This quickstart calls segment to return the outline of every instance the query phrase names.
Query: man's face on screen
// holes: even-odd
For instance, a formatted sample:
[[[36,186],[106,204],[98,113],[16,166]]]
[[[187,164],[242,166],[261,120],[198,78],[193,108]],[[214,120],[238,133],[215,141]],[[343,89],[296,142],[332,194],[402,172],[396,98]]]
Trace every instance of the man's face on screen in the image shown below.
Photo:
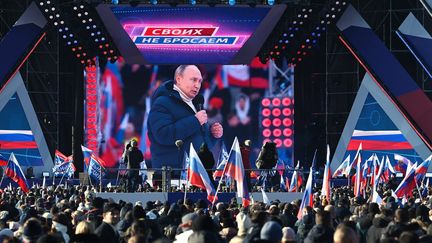
[[[202,76],[200,71],[197,67],[193,65],[190,65],[185,68],[183,74],[177,76],[176,79],[176,84],[188,98],[193,99],[199,92],[201,86],[202,80]]]

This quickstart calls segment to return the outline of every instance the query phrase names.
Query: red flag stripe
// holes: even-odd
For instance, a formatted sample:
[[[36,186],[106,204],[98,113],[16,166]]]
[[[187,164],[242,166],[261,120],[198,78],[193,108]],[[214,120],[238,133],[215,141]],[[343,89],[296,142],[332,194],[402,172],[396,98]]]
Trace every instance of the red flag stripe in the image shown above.
[[[15,149],[33,149],[37,148],[37,145],[35,141],[19,142],[18,142],[0,141],[0,149],[4,149],[8,150]]]

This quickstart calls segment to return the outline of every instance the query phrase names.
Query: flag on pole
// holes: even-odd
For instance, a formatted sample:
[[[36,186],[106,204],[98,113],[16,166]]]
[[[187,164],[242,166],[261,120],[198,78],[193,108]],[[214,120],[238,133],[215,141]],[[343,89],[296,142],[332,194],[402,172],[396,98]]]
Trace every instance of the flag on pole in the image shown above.
[[[330,163],[330,149],[328,144],[327,143],[327,148],[326,163],[324,171],[323,181],[322,186],[321,195],[325,196],[328,202],[329,200],[330,202],[331,195],[330,182],[331,178]]]
[[[354,193],[355,197],[356,197],[360,196],[361,192],[361,179],[362,175],[361,166],[361,156],[359,152],[358,155],[356,157],[356,162],[352,162],[356,164],[356,171],[354,187]],[[360,150],[359,148],[359,150],[358,153]],[[361,148],[361,145],[360,146]]]
[[[298,170],[300,169],[299,160],[297,164],[297,165],[294,172],[293,171],[291,182],[289,189],[289,192],[298,192],[301,185],[302,185],[303,181],[303,179]]]
[[[237,187],[237,196],[242,198],[242,203],[243,207],[247,207],[250,203],[249,193],[245,178],[245,174],[239,143],[237,137],[234,140],[228,159],[226,173],[228,175],[234,180],[236,181]]]
[[[313,170],[311,166],[310,171],[307,181],[306,186],[306,187],[304,192],[299,210],[297,216],[298,219],[301,219],[303,215],[303,209],[307,206],[313,206],[313,195],[312,191],[313,179]]]
[[[88,172],[89,176],[95,180],[101,181],[100,180],[102,179],[103,175],[103,170],[105,169],[102,165],[103,163],[100,158],[92,154],[90,158],[90,160],[88,168]]]
[[[423,162],[415,168],[415,179],[417,184],[422,181],[425,176],[429,166],[432,156],[431,154],[424,162]]]
[[[265,188],[261,188],[262,195],[263,199],[263,202],[268,205],[269,203],[270,205],[270,201],[264,189]]]
[[[71,178],[76,170],[75,166],[73,164],[73,156],[66,156],[62,153],[56,149],[54,159],[54,166],[52,170],[54,174],[54,177],[59,177],[64,175],[68,178]]]
[[[352,163],[350,164],[348,174],[350,174],[353,167],[356,166],[357,168],[357,162],[360,162],[361,162],[361,160],[359,161],[358,158],[360,155],[361,150],[362,152],[362,143],[360,143],[360,144],[357,151]],[[357,173],[360,173],[358,170]]]
[[[285,165],[283,161],[279,159],[277,162],[276,167],[276,169],[280,175],[281,177],[284,173],[285,169]]]
[[[207,194],[207,200],[214,203],[215,199],[216,192],[210,179],[205,169],[192,144],[190,146],[190,151],[189,155],[190,165],[188,169],[189,182],[192,185],[206,190]]]
[[[410,168],[406,173],[405,177],[404,178],[399,185],[395,191],[395,194],[400,198],[403,196],[408,195],[412,195],[412,193],[415,189],[416,188],[415,173],[416,164],[413,164],[415,165],[408,167]]]
[[[372,202],[376,202],[376,203],[380,204],[383,202],[381,197],[380,196],[377,191],[377,187],[379,182],[379,179],[382,173],[384,166],[385,162],[383,157],[381,161],[382,162],[374,162],[374,167],[377,166],[378,168],[376,171],[375,168],[374,168],[372,176]],[[375,156],[376,160],[373,161],[377,161],[378,156]]]
[[[285,192],[287,189],[285,185],[285,183],[284,176],[282,175],[280,175],[280,189],[283,189]]]
[[[224,142],[222,140],[221,148],[221,152],[219,157],[218,162],[216,169],[216,170],[213,174],[213,179],[216,180],[219,178],[221,178],[223,175],[224,170],[226,166],[228,157],[228,153]]]
[[[384,169],[383,167],[382,178],[385,183],[387,183],[388,182],[390,178],[390,174],[395,174],[396,172],[396,171],[390,160],[388,156],[385,157]]]
[[[21,188],[24,193],[26,193],[29,191],[29,187],[25,176],[13,152],[11,152],[9,160],[7,166],[5,170],[5,175],[18,184]]]
[[[349,173],[350,157],[350,155],[349,154],[346,158],[339,166],[335,171],[333,174],[333,178],[336,177],[338,177],[344,175],[348,177]]]
[[[396,166],[394,168],[398,171],[404,174],[404,177],[407,171],[408,167],[412,166],[412,162],[407,158],[398,154],[394,154],[394,158],[397,162]]]
[[[188,173],[188,169],[190,164],[190,160],[188,155],[185,151],[184,153],[183,160],[183,169],[181,173],[181,180],[187,180],[189,177]]]
[[[81,146],[83,154],[83,158],[85,163],[84,164],[84,171],[89,165],[92,153],[92,150],[91,150],[86,147],[82,145]]]

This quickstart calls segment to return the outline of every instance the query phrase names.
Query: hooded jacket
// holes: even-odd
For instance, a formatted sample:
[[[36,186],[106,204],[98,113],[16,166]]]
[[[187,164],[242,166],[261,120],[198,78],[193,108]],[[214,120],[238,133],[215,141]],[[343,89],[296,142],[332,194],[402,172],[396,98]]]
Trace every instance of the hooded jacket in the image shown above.
[[[189,153],[191,143],[197,151],[204,141],[207,143],[209,150],[213,147],[215,140],[211,135],[208,123],[201,126],[198,120],[195,116],[195,112],[182,100],[179,93],[173,89],[174,83],[171,79],[162,84],[155,92],[152,97],[152,105],[148,119],[148,135],[151,142],[152,164],[152,168],[160,168],[163,166],[170,166],[173,168],[182,168],[182,164],[183,152],[179,153],[175,143],[178,139],[183,141],[182,151]]]

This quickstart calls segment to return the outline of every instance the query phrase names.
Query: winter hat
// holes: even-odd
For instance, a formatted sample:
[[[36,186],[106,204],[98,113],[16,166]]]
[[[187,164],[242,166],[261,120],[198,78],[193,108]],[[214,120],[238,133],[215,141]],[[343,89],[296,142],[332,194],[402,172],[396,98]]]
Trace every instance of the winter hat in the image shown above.
[[[267,221],[263,226],[260,233],[260,238],[264,240],[272,241],[273,242],[277,242],[281,241],[282,235],[282,227],[277,222],[273,221]]]

